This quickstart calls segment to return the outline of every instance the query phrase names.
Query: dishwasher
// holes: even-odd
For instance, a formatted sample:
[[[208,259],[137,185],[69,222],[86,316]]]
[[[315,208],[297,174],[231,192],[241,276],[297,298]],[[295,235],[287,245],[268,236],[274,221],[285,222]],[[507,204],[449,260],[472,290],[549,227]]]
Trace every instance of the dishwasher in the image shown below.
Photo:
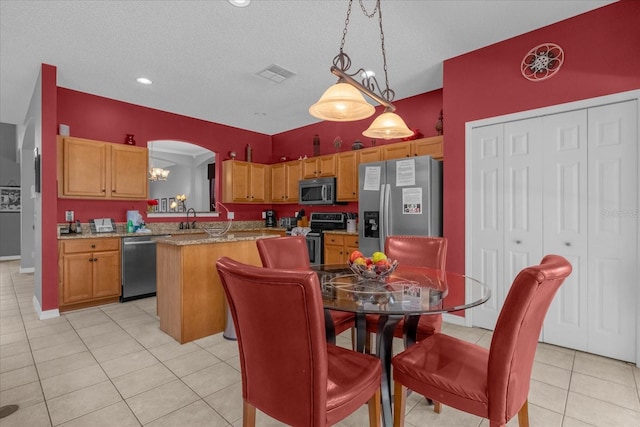
[[[122,290],[120,301],[124,302],[136,299],[148,297],[156,295],[156,241],[170,236],[135,236],[135,237],[122,237],[122,258],[121,262],[122,268],[121,276]]]

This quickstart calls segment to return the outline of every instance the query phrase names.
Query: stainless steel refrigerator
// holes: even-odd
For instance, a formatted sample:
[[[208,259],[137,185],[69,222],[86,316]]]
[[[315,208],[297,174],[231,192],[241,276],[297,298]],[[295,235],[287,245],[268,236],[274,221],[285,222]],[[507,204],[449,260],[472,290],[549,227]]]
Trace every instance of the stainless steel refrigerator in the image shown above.
[[[368,163],[359,165],[359,249],[366,257],[377,251],[383,251],[386,237],[390,235],[409,235],[442,236],[442,164],[428,156],[419,156],[410,158]]]

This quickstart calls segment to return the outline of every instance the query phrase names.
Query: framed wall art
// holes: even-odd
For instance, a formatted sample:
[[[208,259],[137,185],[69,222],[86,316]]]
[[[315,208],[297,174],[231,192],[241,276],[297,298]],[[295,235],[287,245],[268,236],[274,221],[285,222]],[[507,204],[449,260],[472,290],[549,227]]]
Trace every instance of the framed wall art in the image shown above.
[[[0,212],[21,212],[21,191],[20,187],[0,187]]]
[[[168,212],[167,209],[167,198],[162,198],[160,204],[160,212]]]

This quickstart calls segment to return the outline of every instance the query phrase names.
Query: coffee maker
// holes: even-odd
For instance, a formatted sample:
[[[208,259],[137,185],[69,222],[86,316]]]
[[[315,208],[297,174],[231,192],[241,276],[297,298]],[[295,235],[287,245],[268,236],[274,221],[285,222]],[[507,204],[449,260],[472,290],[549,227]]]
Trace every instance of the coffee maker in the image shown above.
[[[276,214],[275,210],[266,210],[265,213],[265,227],[270,227],[268,228],[276,227],[277,222],[276,218]]]

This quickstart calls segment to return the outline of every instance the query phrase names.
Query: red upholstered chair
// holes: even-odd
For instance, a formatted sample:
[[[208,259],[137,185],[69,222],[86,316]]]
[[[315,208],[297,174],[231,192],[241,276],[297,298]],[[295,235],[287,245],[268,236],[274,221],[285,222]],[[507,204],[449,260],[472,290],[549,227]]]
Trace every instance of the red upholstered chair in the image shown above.
[[[385,241],[385,253],[389,259],[398,260],[400,264],[426,267],[441,270],[445,269],[447,246],[447,239],[443,237],[415,236],[399,236],[388,236]],[[420,316],[416,337],[418,341],[423,339],[433,334],[441,331],[442,318],[440,314]],[[367,352],[370,352],[371,333],[377,333],[379,315],[366,315],[367,337],[365,347]],[[399,338],[403,336],[404,321],[400,320],[393,335]]]
[[[309,269],[310,263],[306,240],[305,236],[287,236],[285,237],[276,237],[272,238],[258,239],[256,243],[263,267],[274,268],[301,269]],[[355,317],[353,313],[334,310],[329,310],[335,329],[335,335],[338,335],[346,330],[355,327]]]
[[[520,427],[528,427],[528,395],[533,361],[544,318],[557,290],[572,270],[571,264],[563,257],[556,255],[546,255],[540,265],[524,268],[514,280],[497,321],[489,350],[474,344],[443,334],[435,334],[407,349],[392,359],[395,393],[394,426],[403,426],[404,420],[407,387],[421,394],[431,396],[438,402],[481,417],[487,418],[491,427],[503,426],[517,413]],[[436,403],[436,413],[441,409]]]
[[[377,358],[327,343],[325,338],[323,305],[319,280],[315,272],[296,269],[270,269],[243,264],[223,256],[216,264],[235,324],[241,367],[243,406],[243,426],[255,426],[256,409],[283,423],[293,426],[325,426],[337,423],[368,402],[371,426],[380,426],[380,401],[381,363]],[[287,312],[287,322],[282,322],[282,312]]]

